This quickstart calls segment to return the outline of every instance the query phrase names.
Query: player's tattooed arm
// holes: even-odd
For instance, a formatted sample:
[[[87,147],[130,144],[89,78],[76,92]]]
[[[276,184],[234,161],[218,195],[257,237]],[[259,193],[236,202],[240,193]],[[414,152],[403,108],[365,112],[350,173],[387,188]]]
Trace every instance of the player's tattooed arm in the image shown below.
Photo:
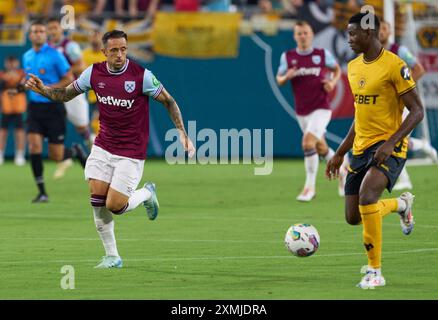
[[[172,96],[167,92],[165,88],[163,88],[161,92],[156,99],[156,100],[160,102],[165,106],[168,111],[170,117],[174,124],[177,129],[183,131],[185,134],[185,130],[181,112],[176,102]]]
[[[168,111],[169,115],[175,126],[178,129],[180,140],[183,145],[185,150],[188,151],[189,157],[193,157],[195,150],[193,144],[187,134],[185,129],[183,120],[181,112],[176,102],[173,97],[169,94],[165,88],[163,88],[160,94],[155,99],[164,105]]]
[[[43,95],[50,99],[54,101],[60,101],[64,102],[69,101],[75,97],[80,94],[80,93],[75,90],[72,84],[71,84],[64,88],[53,88],[45,86],[44,87],[42,91],[42,95]]]
[[[80,94],[73,86],[73,84],[71,84],[66,87],[58,87],[56,88],[45,86],[41,80],[36,76],[32,74],[29,74],[29,78],[26,82],[25,87],[50,99],[54,101],[61,101],[65,102],[70,100]]]

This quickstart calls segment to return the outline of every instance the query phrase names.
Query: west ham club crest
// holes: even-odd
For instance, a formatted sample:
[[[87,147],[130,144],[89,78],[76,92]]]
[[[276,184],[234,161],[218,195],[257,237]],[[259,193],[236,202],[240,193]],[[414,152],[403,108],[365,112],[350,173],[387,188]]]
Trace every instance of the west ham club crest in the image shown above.
[[[135,81],[125,81],[124,88],[125,86],[125,91],[129,93],[132,93],[135,89],[136,84]]]
[[[313,55],[312,58],[312,62],[317,65],[319,65],[321,62],[321,57],[318,55]]]

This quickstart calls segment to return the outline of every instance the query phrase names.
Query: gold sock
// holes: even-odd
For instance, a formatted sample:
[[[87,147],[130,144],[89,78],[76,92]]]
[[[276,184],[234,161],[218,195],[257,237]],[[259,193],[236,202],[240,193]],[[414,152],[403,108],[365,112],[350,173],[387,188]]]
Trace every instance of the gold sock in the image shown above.
[[[393,198],[389,199],[385,199],[378,201],[378,203],[380,206],[380,212],[382,217],[384,217],[389,214],[393,212],[397,212],[398,206],[397,200],[396,198]]]
[[[364,245],[367,252],[369,266],[376,269],[381,267],[381,260],[382,238],[382,216],[380,212],[380,208],[381,206],[377,203],[367,205],[359,205],[359,210],[361,214],[363,225],[363,235]]]

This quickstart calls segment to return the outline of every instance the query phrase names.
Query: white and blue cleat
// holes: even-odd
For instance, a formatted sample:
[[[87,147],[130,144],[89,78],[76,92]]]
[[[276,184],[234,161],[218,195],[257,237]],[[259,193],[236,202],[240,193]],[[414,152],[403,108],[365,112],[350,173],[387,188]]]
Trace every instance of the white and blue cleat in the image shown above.
[[[93,268],[100,268],[104,269],[111,268],[122,268],[123,264],[122,260],[120,257],[116,256],[104,256],[99,264]]]
[[[403,212],[399,213],[400,217],[400,223],[402,230],[403,234],[408,235],[412,232],[415,223],[414,218],[412,214],[412,207],[414,200],[415,196],[409,192],[405,192],[401,194],[399,198],[404,201],[405,201],[406,205],[406,209]]]
[[[145,207],[148,217],[151,220],[155,220],[158,214],[159,210],[159,204],[156,193],[156,187],[154,183],[149,182],[145,183],[144,188],[145,188],[151,192],[151,197],[147,200],[143,202],[143,206]]]

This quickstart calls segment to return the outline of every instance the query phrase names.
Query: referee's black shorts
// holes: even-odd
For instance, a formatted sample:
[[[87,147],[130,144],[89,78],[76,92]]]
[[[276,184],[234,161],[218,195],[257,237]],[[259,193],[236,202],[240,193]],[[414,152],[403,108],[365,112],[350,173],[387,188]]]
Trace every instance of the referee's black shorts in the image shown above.
[[[345,195],[355,195],[359,194],[361,184],[369,168],[374,166],[388,177],[388,183],[386,187],[389,192],[391,192],[393,187],[397,180],[405,164],[406,159],[391,155],[385,163],[379,166],[378,167],[374,159],[374,155],[379,146],[383,144],[386,141],[381,141],[366,149],[362,155],[354,155],[351,159],[348,175],[347,175],[345,187]]]
[[[31,102],[28,107],[27,124],[27,133],[37,133],[47,137],[49,143],[58,144],[63,144],[64,142],[66,130],[66,110],[64,104],[55,102],[47,103],[37,103]]]

